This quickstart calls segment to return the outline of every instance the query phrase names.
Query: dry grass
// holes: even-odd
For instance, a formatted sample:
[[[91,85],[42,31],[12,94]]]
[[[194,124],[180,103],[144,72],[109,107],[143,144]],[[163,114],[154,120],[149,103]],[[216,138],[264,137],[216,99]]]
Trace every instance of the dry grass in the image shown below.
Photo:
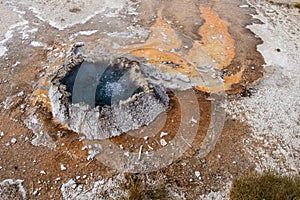
[[[129,187],[129,200],[146,200],[144,199],[151,200],[167,200],[167,192],[165,188],[164,183],[162,182],[158,185],[154,186],[150,186],[145,183],[146,182],[142,180],[144,179],[139,177],[134,177],[130,180]]]
[[[300,175],[294,177],[288,176],[282,176],[272,172],[267,172],[263,174],[256,174],[244,175],[237,178],[233,181],[232,190],[231,188],[230,198],[233,200],[252,200],[256,199],[263,200],[261,199],[268,200],[300,200]]]

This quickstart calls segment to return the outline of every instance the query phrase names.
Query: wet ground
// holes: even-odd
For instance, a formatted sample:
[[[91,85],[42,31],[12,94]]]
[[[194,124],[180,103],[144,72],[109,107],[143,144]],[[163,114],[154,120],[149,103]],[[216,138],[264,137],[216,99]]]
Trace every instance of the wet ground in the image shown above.
[[[128,198],[137,180],[142,180],[149,194],[163,185],[169,199],[227,199],[231,180],[240,174],[271,169],[285,173],[298,174],[300,165],[299,160],[299,89],[299,13],[297,9],[285,4],[269,3],[262,1],[199,1],[193,0],[179,1],[127,1],[123,0],[105,1],[99,6],[97,1],[21,1],[0,1],[0,10],[4,13],[0,18],[0,56],[1,61],[0,80],[1,105],[0,124],[0,182],[8,179],[17,180],[15,187],[29,199],[113,199]],[[53,118],[51,103],[48,92],[50,80],[67,59],[73,46],[78,42],[85,44],[78,50],[89,63],[125,56],[149,67],[152,81],[167,86],[170,101],[168,110],[148,126],[105,140],[88,140],[80,134],[70,131],[66,125]],[[1,182],[0,199],[22,198],[22,194],[8,194],[5,182]]]

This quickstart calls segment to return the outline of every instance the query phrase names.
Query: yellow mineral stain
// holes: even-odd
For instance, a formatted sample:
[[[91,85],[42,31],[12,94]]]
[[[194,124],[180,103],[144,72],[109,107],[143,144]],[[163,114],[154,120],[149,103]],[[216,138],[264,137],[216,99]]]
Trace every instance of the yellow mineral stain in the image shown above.
[[[243,70],[232,76],[224,77],[224,82],[222,83],[211,77],[212,73],[206,73],[195,70],[197,66],[209,66],[217,70],[222,69],[230,64],[235,55],[234,41],[229,34],[226,22],[220,19],[218,15],[212,11],[209,7],[201,6],[199,10],[205,21],[204,25],[200,27],[199,32],[203,39],[199,40],[194,40],[191,49],[184,49],[182,42],[178,34],[163,18],[161,13],[164,8],[159,9],[157,21],[150,28],[151,34],[145,42],[141,44],[134,44],[129,46],[125,49],[121,49],[121,51],[128,53],[137,57],[144,58],[146,63],[150,63],[154,65],[163,73],[177,73],[179,72],[199,82],[199,84],[204,84],[196,86],[196,89],[207,92],[217,92],[225,90],[229,90],[232,84],[239,83],[243,74]],[[202,76],[206,78],[204,79],[213,86],[205,86]],[[175,52],[174,49],[178,49]]]
[[[135,52],[135,49],[146,49],[145,54],[150,48],[154,49],[166,51],[170,51],[175,48],[178,48],[182,46],[182,42],[178,35],[174,29],[172,29],[171,25],[164,20],[163,21],[161,12],[162,14],[163,7],[161,7],[158,12],[158,17],[156,21],[150,28],[151,34],[149,38],[147,39],[145,43],[141,44],[130,45],[129,47],[124,50],[131,53],[131,51]]]
[[[236,84],[240,82],[244,71],[244,69],[242,69],[242,70],[235,74],[236,75],[229,76],[225,76],[223,77],[225,85],[229,85],[227,86],[234,84]],[[226,88],[229,89],[231,88]]]
[[[216,68],[221,69],[229,65],[234,57],[235,54],[234,49],[234,42],[229,33],[227,25],[224,21],[220,19],[218,15],[211,10],[210,8],[202,6],[200,10],[205,21],[204,25],[200,29],[199,33],[202,37],[202,41],[195,41],[193,48],[190,51],[190,59],[194,60],[194,59],[199,60],[199,55],[203,54],[203,51],[212,58],[211,59],[217,63]],[[197,58],[198,55],[198,59]]]
[[[50,84],[50,78],[48,77],[52,77],[56,72],[66,58],[68,52],[74,44],[71,45],[55,45],[54,50],[48,54],[48,59],[52,60],[52,61],[49,67],[48,66],[45,73],[49,75],[42,78],[41,78],[38,84],[38,89],[33,92],[32,98],[32,102],[31,107],[35,107],[37,103],[40,103],[50,111],[52,110],[51,107],[50,99],[48,93],[48,88]]]
[[[48,95],[48,91],[47,90],[39,89],[35,91],[34,90],[33,97],[32,105],[33,107],[37,104],[35,103],[43,103],[41,104],[45,107],[50,111],[51,111],[51,108],[50,99]]]
[[[216,85],[212,87],[204,86],[205,87],[199,86],[195,86],[196,89],[200,91],[215,93],[217,93],[221,91],[225,91],[230,90],[232,85],[235,84],[239,83],[241,80],[244,70],[242,70],[240,71],[234,75],[230,76],[225,76],[223,77],[224,83],[220,85]]]
[[[131,54],[136,56],[139,57],[143,57],[149,59],[146,63],[150,63],[160,68],[162,72],[166,72],[177,73],[179,72],[185,75],[189,75],[189,77],[191,73],[195,73],[195,66],[183,58],[173,53],[165,51],[160,51],[156,49],[152,48],[141,48],[143,49],[138,49],[131,51]],[[171,61],[172,63],[172,66],[166,64],[163,64]],[[171,67],[176,66],[175,68]]]

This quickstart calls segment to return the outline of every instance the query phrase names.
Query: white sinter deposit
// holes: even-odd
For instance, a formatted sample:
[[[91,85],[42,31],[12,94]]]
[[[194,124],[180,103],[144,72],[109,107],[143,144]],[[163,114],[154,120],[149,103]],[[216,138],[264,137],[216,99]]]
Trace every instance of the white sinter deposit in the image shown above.
[[[266,63],[264,79],[257,87],[257,93],[250,97],[245,98],[241,100],[229,102],[228,112],[232,116],[248,123],[252,127],[252,132],[249,138],[245,140],[245,149],[250,155],[256,164],[256,170],[261,171],[271,169],[285,173],[298,173],[300,168],[300,151],[300,70],[300,62],[299,58],[300,52],[300,39],[299,28],[300,16],[297,9],[289,9],[283,6],[272,5],[264,1],[251,1],[251,5],[256,8],[258,15],[253,16],[263,22],[263,24],[255,24],[248,27],[263,40],[263,44],[258,46],[258,50],[263,54]]]

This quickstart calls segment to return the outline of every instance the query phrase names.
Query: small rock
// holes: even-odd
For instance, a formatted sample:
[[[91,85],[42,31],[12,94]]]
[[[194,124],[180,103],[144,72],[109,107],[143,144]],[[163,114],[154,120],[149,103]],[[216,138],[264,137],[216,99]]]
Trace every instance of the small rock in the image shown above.
[[[45,175],[46,173],[43,169],[42,171],[41,169],[40,174]]]
[[[65,171],[67,169],[64,164],[60,164],[60,167],[62,171]]]
[[[20,97],[24,95],[24,91],[22,91],[18,93],[17,96]]]
[[[168,135],[169,134],[165,132],[161,132],[160,136],[161,138]]]
[[[246,4],[242,4],[244,5],[239,5],[240,8],[249,8],[250,6]]]
[[[88,147],[87,146],[83,146],[82,149],[82,151],[86,150]]]
[[[33,193],[34,196],[37,196],[39,194],[39,190],[37,188]]]
[[[11,141],[12,145],[13,144],[17,143],[17,139],[16,138],[12,138]]]
[[[3,137],[5,135],[4,132],[0,132],[0,137]]]
[[[74,189],[78,186],[77,185],[76,183],[72,185],[72,189]]]
[[[56,181],[60,181],[62,179],[59,177],[54,180]]]
[[[160,143],[162,146],[166,146],[167,144],[167,143],[163,138],[162,140],[161,138]]]
[[[197,124],[199,122],[195,119],[194,118],[193,116],[190,121],[190,123],[194,123]]]
[[[195,171],[195,175],[198,179],[200,176],[201,175],[199,171]]]

